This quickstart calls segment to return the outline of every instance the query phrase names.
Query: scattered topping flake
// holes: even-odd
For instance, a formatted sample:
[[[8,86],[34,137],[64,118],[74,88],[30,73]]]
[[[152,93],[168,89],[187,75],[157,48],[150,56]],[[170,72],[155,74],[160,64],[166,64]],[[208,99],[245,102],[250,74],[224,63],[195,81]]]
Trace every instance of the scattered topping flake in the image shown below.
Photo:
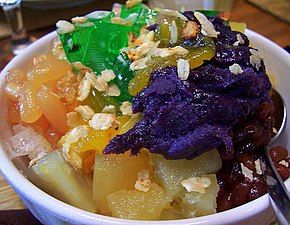
[[[176,46],[172,48],[157,48],[154,53],[155,56],[166,57],[173,55],[184,55],[188,54],[189,51],[186,49],[180,46]]]
[[[125,103],[124,101],[120,107],[120,110],[124,116],[125,115],[132,116],[133,112],[132,111],[132,103],[128,101],[125,101]]]
[[[188,77],[190,72],[190,66],[188,60],[180,59],[179,59],[177,63],[177,69],[178,77],[182,80],[187,80]]]
[[[75,26],[72,24],[64,20],[61,20],[56,23],[57,29],[57,33],[59,34],[63,34],[73,32],[75,30]]]
[[[259,159],[255,161],[255,166],[256,172],[257,174],[262,175],[262,170],[261,166],[260,159]]]
[[[213,37],[217,38],[216,37],[220,34],[218,33],[221,33],[216,31],[214,26],[213,25],[207,18],[205,15],[199,12],[194,12],[194,15],[198,21],[201,25],[201,33],[206,36]]]
[[[59,59],[66,59],[66,55],[64,51],[63,46],[60,40],[55,41],[53,43],[52,54],[55,56]]]
[[[253,181],[253,171],[249,169],[245,166],[244,165],[243,163],[239,164],[241,165],[242,174],[246,177],[244,178],[247,178],[251,181]]]
[[[161,13],[166,16],[166,15],[168,16],[177,17],[185,21],[188,21],[187,17],[180,13],[180,12],[174,10],[164,9],[163,9],[159,12]]]
[[[142,0],[130,0],[126,1],[126,6],[127,8],[131,8],[138,4],[142,3]]]
[[[132,22],[128,20],[123,19],[123,18],[118,17],[114,17],[111,19],[111,23],[123,25],[128,26],[132,25]]]
[[[67,113],[67,125],[70,127],[74,127],[75,125],[76,123],[77,125],[78,119],[78,113],[74,111]]]
[[[228,11],[223,11],[219,13],[219,17],[224,20],[227,21],[230,19],[231,13]]]
[[[249,50],[251,54],[250,58],[250,62],[252,66],[256,68],[258,71],[261,66],[261,57],[258,51],[254,49],[251,49]]]
[[[245,43],[243,38],[242,38],[241,34],[237,34],[236,36],[237,40],[233,45],[235,46],[239,46],[239,44],[244,44]]]
[[[91,86],[98,90],[98,91],[103,92],[107,90],[108,86],[107,81],[106,83],[106,79],[103,79],[102,75],[101,77],[97,77],[95,73],[88,73],[88,71],[85,75],[85,78],[90,81]]]
[[[143,43],[139,46],[135,48],[130,49],[128,52],[128,56],[132,62],[133,61],[134,61],[139,59],[143,57],[148,54],[151,49],[155,47],[155,42],[145,42]]]
[[[72,65],[75,69],[80,70],[87,69],[93,71],[91,69],[86,66],[81,62],[73,62]]]
[[[102,71],[101,72],[101,76],[99,77],[99,81],[104,82],[108,82],[114,79],[116,76],[113,70],[109,70],[107,69]]]
[[[77,112],[86,120],[88,120],[92,119],[92,118],[95,113],[94,111],[90,106],[86,105],[80,105],[74,109]]]
[[[274,127],[273,126],[272,130],[274,134],[277,134],[278,132],[276,128]]]
[[[89,121],[89,124],[93,129],[98,130],[106,130],[113,126],[116,119],[116,116],[114,114],[102,113],[97,113],[93,116],[92,120]]]
[[[185,28],[182,31],[182,32],[181,36],[186,39],[191,39],[196,38],[197,35],[200,31],[199,27],[197,23],[193,21],[188,21],[186,24]]]
[[[191,177],[182,181],[181,180],[181,185],[189,192],[198,192],[203,194],[205,193],[205,189],[210,186],[211,182],[211,180],[207,177]]]
[[[154,31],[150,31],[150,32],[146,34],[144,41],[145,43],[154,41],[155,32]]]
[[[74,23],[84,23],[88,20],[87,19],[86,17],[77,17],[79,16],[73,18],[70,20]]]
[[[135,184],[135,188],[138,190],[145,192],[148,192],[150,188],[151,181],[150,176],[150,171],[146,169],[147,170],[142,170],[139,172],[138,173],[138,179]]]
[[[282,160],[278,163],[282,165],[283,165],[288,168],[289,166],[289,164],[286,160]]]
[[[70,144],[75,143],[81,138],[85,138],[88,134],[89,130],[88,131],[88,126],[86,125],[82,125],[78,126],[74,128],[66,134],[63,138],[64,138],[66,143]]]
[[[121,92],[117,85],[115,84],[111,84],[108,88],[105,93],[109,96],[120,96]]]
[[[90,93],[91,85],[89,81],[89,80],[84,77],[81,81],[78,87],[78,95],[77,100],[79,101],[83,101],[88,97]]]
[[[175,20],[173,20],[170,27],[170,42],[171,44],[175,44],[177,42],[178,38],[178,30]]]
[[[229,66],[229,70],[232,71],[230,72],[236,75],[243,73],[243,69],[241,68],[239,64],[235,63],[233,65]]]
[[[27,155],[30,159],[31,160],[30,165],[31,166],[39,159],[49,152],[53,150],[52,149],[50,145],[44,137],[36,132],[33,128],[29,127],[27,128],[20,124],[13,126],[13,131],[14,135],[10,138],[11,144],[13,149],[11,153],[12,157],[13,158]]]
[[[115,114],[116,114],[116,107],[113,105],[108,105],[104,107],[102,111],[102,113]]]

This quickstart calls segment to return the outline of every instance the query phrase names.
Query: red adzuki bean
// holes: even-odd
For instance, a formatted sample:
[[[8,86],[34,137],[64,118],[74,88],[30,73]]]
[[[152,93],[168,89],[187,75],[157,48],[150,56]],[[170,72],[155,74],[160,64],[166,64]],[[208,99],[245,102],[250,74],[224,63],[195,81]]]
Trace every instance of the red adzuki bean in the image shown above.
[[[274,147],[270,149],[270,155],[272,159],[274,162],[278,162],[287,158],[288,154],[287,148],[286,150],[285,148],[281,146],[276,146],[278,147]]]

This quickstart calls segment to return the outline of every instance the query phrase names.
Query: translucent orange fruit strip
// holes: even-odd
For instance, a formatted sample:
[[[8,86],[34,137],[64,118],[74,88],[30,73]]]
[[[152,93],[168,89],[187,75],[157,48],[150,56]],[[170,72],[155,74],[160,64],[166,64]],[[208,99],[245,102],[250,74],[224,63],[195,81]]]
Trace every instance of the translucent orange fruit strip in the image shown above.
[[[59,97],[44,86],[43,85],[37,95],[39,101],[39,105],[41,110],[47,119],[54,128],[62,134],[66,133],[68,129],[67,121],[67,117],[66,116],[67,112],[64,106]]]
[[[22,93],[20,96],[20,112],[21,120],[26,123],[32,123],[38,120],[42,114],[42,111],[41,111],[38,103],[37,94],[38,89],[34,83],[30,81],[27,81],[23,86]]]

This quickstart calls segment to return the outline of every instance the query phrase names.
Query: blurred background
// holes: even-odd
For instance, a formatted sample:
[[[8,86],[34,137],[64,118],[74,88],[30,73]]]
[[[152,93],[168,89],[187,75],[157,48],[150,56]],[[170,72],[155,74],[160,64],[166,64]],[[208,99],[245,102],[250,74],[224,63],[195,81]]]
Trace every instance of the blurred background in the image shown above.
[[[144,2],[151,7],[163,7],[180,10],[208,9],[226,10],[232,12],[231,21],[247,23],[247,27],[265,36],[275,42],[282,47],[290,46],[290,0],[148,0]],[[56,22],[61,19],[69,19],[74,16],[79,15],[84,15],[95,10],[110,10],[114,2],[123,3],[126,1],[118,0],[114,1],[110,0],[21,0],[0,0],[0,4],[4,8],[5,2],[10,4],[14,2],[21,3],[24,25],[30,38],[28,41],[33,41],[54,30]],[[1,8],[0,12],[0,70],[13,56],[11,49],[11,29]],[[19,19],[21,16],[21,10],[15,9],[17,14],[15,18],[12,18],[12,22],[18,31],[21,37],[25,36],[25,31],[22,23]]]

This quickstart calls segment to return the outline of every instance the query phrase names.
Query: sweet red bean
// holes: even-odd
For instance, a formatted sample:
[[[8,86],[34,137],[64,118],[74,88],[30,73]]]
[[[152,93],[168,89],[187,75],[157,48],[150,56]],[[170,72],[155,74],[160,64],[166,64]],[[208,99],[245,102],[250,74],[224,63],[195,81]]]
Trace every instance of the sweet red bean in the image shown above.
[[[221,190],[218,195],[217,200],[217,211],[220,212],[230,209],[234,207],[233,203],[232,205],[231,196],[232,196],[230,192],[225,190]]]
[[[287,149],[281,146],[277,146],[270,149],[270,155],[272,159],[274,162],[278,162],[287,158],[288,154],[288,153]]]
[[[250,189],[248,194],[247,201],[251,201],[258,198],[259,197],[263,195],[267,192],[267,186],[264,184],[260,182],[256,182],[258,183],[253,183],[252,187]]]
[[[239,155],[237,161],[240,163],[244,163],[242,164],[251,170],[254,170],[255,168],[254,158],[253,155],[249,154],[241,154],[240,157]]]
[[[238,182],[234,185],[233,184],[232,191],[232,201],[235,206],[238,206],[243,204],[247,202],[247,199],[249,191],[252,186],[252,183],[245,180]]]
[[[289,178],[289,169],[285,166],[281,164],[277,163],[274,163],[276,168],[282,179],[284,181]]]
[[[272,115],[274,111],[274,105],[271,103],[270,103],[264,102],[266,103],[262,103],[258,110],[257,116],[260,121],[264,121],[264,119]]]

